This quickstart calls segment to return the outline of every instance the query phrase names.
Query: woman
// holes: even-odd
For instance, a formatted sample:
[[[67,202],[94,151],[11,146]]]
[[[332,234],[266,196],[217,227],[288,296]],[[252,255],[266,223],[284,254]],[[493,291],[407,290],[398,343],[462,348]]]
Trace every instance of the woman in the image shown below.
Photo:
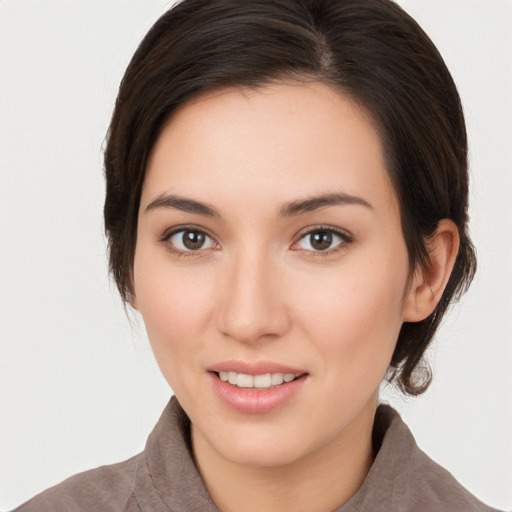
[[[175,393],[142,454],[123,463],[81,474],[29,501],[20,510],[490,510],[417,448],[409,431],[392,408],[377,405],[379,385],[386,376],[409,395],[421,394],[431,379],[421,360],[449,304],[469,286],[476,265],[467,229],[467,142],[462,111],[455,86],[435,47],[411,18],[389,1],[222,1],[188,0],[169,11],[153,26],[131,61],[121,85],[105,152],[107,187],[105,222],[109,242],[111,270],[124,301],[142,313],[157,362]]]

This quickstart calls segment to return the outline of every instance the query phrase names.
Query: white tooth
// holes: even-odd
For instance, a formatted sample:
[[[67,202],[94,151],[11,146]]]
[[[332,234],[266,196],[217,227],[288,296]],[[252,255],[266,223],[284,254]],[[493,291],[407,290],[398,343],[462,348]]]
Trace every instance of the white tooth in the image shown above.
[[[228,382],[233,385],[237,385],[237,373],[233,371],[229,371],[228,374]]]
[[[237,380],[236,384],[238,387],[242,387],[247,388],[253,387],[253,375],[239,374],[237,376]]]
[[[293,381],[295,379],[295,375],[293,374],[284,374],[283,378],[284,382],[288,382],[286,383]]]
[[[220,371],[219,374],[220,379],[225,382],[229,381],[228,380],[228,372],[224,371]]]
[[[268,388],[272,385],[271,378],[271,374],[266,374],[264,375],[258,375],[254,376],[253,385],[257,388]]]
[[[283,383],[284,379],[284,375],[281,373],[276,373],[271,375],[271,384],[274,385],[280,385]]]

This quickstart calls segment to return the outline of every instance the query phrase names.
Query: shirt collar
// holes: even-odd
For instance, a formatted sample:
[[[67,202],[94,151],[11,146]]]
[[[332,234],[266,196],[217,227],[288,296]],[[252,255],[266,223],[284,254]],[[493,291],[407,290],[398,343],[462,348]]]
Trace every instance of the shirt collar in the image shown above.
[[[176,398],[172,397],[147,442],[144,452],[144,457],[140,459],[135,476],[135,494],[142,511],[160,512],[200,510],[206,512],[220,512],[213,502],[195,465],[190,444],[190,422]],[[334,512],[352,512],[371,509],[370,504],[380,503],[384,505],[385,495],[389,493],[403,460],[417,447],[412,435],[395,410],[386,405],[380,405],[377,410],[373,432],[373,445],[377,454],[373,464],[360,489],[344,504]]]

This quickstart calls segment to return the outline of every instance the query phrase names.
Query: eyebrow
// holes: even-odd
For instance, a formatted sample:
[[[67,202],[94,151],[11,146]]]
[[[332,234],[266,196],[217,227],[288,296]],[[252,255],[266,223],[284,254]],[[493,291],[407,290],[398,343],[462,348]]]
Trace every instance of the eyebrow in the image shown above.
[[[161,194],[145,208],[145,213],[160,208],[170,208],[180,210],[186,212],[199,214],[200,215],[222,219],[221,215],[211,206],[207,204],[187,197],[169,194]]]
[[[311,212],[321,208],[340,205],[359,205],[370,209],[374,209],[367,201],[362,198],[344,193],[329,193],[316,196],[308,197],[290,202],[282,206],[279,211],[279,216],[283,218],[295,216],[305,213]],[[144,209],[146,213],[159,208],[169,208],[210,217],[214,217],[222,220],[220,213],[212,206],[205,203],[187,197],[171,194],[161,194]]]
[[[298,215],[316,210],[324,207],[342,205],[359,205],[370,209],[374,209],[367,201],[362,198],[344,193],[330,193],[311,197],[290,202],[284,205],[279,212],[281,217],[288,217]]]

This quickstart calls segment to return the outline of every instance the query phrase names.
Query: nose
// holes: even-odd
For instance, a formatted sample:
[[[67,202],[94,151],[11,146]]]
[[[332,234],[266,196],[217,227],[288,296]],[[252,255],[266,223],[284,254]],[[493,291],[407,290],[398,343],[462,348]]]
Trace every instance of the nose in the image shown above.
[[[254,251],[248,251],[235,257],[226,267],[218,305],[218,326],[222,333],[242,343],[252,343],[265,339],[274,339],[285,334],[291,325],[289,312],[284,300],[286,288],[283,283],[282,274],[276,262],[272,263],[268,254],[258,254]]]

